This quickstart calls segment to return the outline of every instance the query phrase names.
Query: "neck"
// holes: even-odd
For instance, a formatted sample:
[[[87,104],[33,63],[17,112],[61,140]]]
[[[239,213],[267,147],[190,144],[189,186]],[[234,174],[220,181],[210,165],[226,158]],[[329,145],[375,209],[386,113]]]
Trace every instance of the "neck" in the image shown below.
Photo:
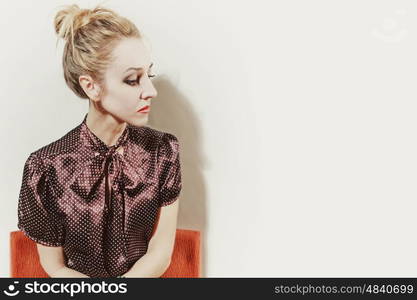
[[[102,141],[109,147],[115,145],[119,137],[120,137],[127,125],[127,123],[123,121],[122,122],[110,114],[98,111],[91,106],[88,113],[86,120],[87,127]]]

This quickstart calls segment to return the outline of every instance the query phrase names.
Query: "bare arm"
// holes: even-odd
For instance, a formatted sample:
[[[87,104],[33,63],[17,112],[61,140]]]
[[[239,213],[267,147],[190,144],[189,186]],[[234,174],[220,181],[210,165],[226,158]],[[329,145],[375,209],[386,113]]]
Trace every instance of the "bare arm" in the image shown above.
[[[160,216],[157,224],[157,228],[149,243],[147,253],[138,260],[129,271],[124,274],[125,277],[150,277],[157,278],[164,274],[170,264],[172,253],[174,246],[176,231],[179,200],[167,206],[160,207]]]
[[[166,270],[169,267],[170,261],[158,253],[148,251],[148,252],[139,259],[128,272],[127,272],[122,276],[129,278],[129,277],[134,278],[157,278],[161,276]]]
[[[66,278],[64,277],[73,278],[88,278],[89,276],[70,268],[64,266],[64,267],[61,268],[57,270],[50,274],[50,277],[53,278]]]
[[[47,246],[37,243],[37,247],[40,259],[40,263],[45,271],[51,278],[58,277],[71,277],[75,278],[82,277],[84,278],[89,276],[72,269],[65,266],[63,248],[61,247],[53,247]]]

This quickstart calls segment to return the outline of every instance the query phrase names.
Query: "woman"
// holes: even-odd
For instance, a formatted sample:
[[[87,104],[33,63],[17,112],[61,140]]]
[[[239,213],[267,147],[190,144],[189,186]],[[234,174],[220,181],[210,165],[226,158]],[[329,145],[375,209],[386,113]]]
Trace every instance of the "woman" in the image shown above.
[[[91,10],[72,5],[63,9],[56,14],[54,23],[57,36],[66,40],[63,56],[64,77],[68,86],[76,95],[89,101],[89,110],[80,124],[59,139],[31,153],[25,163],[18,207],[18,228],[36,242],[42,266],[50,277],[160,277],[169,266],[175,238],[181,180],[179,145],[176,136],[146,126],[152,100],[157,93],[150,79],[152,64],[148,50],[139,31],[133,23],[108,9],[98,6]]]

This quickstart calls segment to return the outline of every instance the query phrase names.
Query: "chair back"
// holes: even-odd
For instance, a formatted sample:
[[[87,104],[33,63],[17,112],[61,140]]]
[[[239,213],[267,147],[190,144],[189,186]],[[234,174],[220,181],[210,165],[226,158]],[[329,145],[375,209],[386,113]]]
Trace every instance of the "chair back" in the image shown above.
[[[175,243],[170,265],[161,278],[196,278],[200,277],[200,231],[184,229],[177,229],[176,234]],[[40,263],[39,255],[37,249],[36,242],[27,237],[21,230],[10,232],[10,277],[15,278],[49,278],[48,274],[43,269]]]

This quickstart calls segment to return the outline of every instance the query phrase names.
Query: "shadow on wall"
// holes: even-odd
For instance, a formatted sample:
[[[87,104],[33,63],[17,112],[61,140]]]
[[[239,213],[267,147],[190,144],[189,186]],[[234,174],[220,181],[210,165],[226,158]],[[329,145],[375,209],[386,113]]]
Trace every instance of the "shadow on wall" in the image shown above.
[[[201,132],[197,115],[192,109],[192,102],[177,89],[166,76],[161,75],[153,81],[153,83],[158,93],[157,97],[151,100],[151,110],[149,118],[148,126],[160,130],[174,134],[178,138],[180,145],[180,159],[182,171],[182,179],[183,187],[181,193],[177,228],[186,229],[199,230],[201,233],[201,277],[205,277],[206,253],[205,233],[206,223],[206,190],[202,174],[202,170],[205,164],[204,157],[201,145]]]

